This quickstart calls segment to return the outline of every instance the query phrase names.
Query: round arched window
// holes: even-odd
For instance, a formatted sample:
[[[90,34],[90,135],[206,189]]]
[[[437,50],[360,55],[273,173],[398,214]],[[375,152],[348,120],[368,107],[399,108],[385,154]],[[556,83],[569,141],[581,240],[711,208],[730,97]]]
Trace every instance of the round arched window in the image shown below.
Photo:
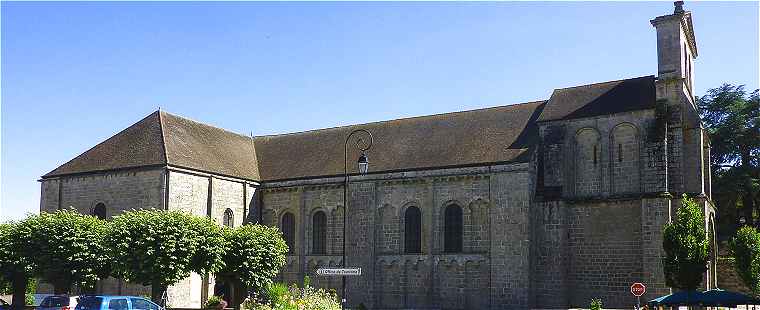
[[[104,203],[97,203],[95,207],[91,210],[91,215],[96,217],[102,220],[105,220],[107,216],[106,211],[106,207]]]
[[[234,225],[234,214],[232,210],[228,208],[227,208],[224,213],[223,218],[223,225],[232,228]]]

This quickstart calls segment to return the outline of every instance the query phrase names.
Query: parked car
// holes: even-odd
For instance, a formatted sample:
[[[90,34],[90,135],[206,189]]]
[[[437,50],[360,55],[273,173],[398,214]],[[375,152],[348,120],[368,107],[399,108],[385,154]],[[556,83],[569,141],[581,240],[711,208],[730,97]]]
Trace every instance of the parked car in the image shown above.
[[[45,297],[37,308],[37,310],[71,310],[75,308],[77,304],[77,296],[59,295],[51,295],[46,297]]]
[[[4,310],[9,309],[10,305],[5,301],[6,300],[0,299],[0,310]]]
[[[130,296],[91,295],[80,296],[75,310],[163,310],[165,309],[150,300],[142,297]]]

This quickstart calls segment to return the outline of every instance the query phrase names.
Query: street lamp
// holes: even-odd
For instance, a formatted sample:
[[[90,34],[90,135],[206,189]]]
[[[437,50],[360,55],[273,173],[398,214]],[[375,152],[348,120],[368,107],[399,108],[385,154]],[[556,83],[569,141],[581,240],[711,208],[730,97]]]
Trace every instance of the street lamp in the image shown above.
[[[343,198],[344,203],[343,222],[342,262],[343,268],[346,268],[346,227],[347,225],[346,220],[349,206],[348,193],[349,184],[348,161],[348,145],[351,138],[354,134],[361,133],[365,135],[367,139],[360,137],[356,140],[356,147],[361,153],[357,162],[357,169],[362,176],[367,173],[369,165],[368,158],[365,152],[372,146],[373,138],[372,134],[368,131],[364,129],[356,129],[348,134],[345,141],[344,156],[344,181],[345,179]],[[346,290],[346,276],[344,275],[342,279],[341,309],[345,309],[347,301]]]

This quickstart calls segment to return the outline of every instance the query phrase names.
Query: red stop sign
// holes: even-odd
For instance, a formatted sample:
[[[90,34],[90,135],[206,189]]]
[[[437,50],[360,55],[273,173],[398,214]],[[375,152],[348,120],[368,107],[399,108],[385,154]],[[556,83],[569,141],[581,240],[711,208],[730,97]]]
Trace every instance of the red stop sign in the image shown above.
[[[640,283],[637,282],[637,283],[632,284],[630,288],[631,293],[635,296],[638,297],[642,296],[646,291],[646,287],[644,284]]]

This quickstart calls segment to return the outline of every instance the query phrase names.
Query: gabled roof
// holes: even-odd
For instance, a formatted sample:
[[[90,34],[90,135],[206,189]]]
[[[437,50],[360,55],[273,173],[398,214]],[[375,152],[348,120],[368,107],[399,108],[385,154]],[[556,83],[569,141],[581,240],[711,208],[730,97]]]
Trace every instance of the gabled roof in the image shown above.
[[[656,95],[655,90],[655,76],[642,77],[592,84],[567,88],[557,89],[553,92],[547,104],[538,121],[560,120],[599,116],[631,111],[654,108]]]
[[[541,110],[543,101],[467,111],[402,119],[279,135],[255,137],[256,150],[262,180],[279,180],[311,177],[343,175],[344,165],[344,145],[346,136],[354,129],[366,129],[374,135],[374,142],[368,153],[371,172],[380,172],[474,165],[489,163],[526,162],[530,160],[528,149],[537,143],[537,130],[535,120]],[[354,145],[349,145],[349,173],[356,173],[356,163],[359,153]]]
[[[655,104],[654,76],[635,78],[554,90],[549,100],[488,108],[294,133],[252,138],[160,111],[154,113],[43,176],[43,178],[83,173],[156,165],[168,165],[250,180],[265,181],[334,176],[343,174],[343,155],[345,138],[354,129],[366,129],[374,134],[374,144],[368,153],[371,172],[386,172],[435,168],[472,166],[499,163],[528,162],[538,142],[537,122],[590,117],[653,108]],[[355,162],[359,155],[357,149],[351,146],[349,156],[349,172],[356,172]]]
[[[169,165],[250,180],[259,180],[252,138],[177,116],[161,111],[157,111],[43,176],[45,178],[82,173],[161,165]]]
[[[166,155],[163,147],[160,117],[159,112],[155,112],[134,124],[95,146],[43,176],[43,178],[80,173],[128,168],[166,164]]]

